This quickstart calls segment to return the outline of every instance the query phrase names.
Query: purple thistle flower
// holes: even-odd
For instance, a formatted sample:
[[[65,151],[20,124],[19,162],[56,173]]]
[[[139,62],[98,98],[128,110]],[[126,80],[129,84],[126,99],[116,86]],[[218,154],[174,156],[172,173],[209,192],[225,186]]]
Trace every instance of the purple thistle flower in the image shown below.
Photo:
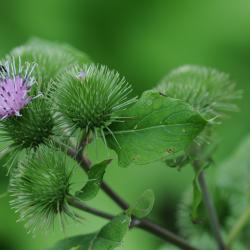
[[[2,80],[1,78],[0,83],[0,119],[2,120],[10,116],[20,116],[20,110],[29,103],[31,99],[32,98],[28,96],[28,89],[27,85],[23,79],[18,76],[13,79],[9,78]]]
[[[23,67],[22,67],[20,58],[19,57],[18,73],[16,67],[16,63],[13,58],[12,62],[7,61],[1,66],[0,75],[0,119],[3,120],[6,118],[13,116],[21,116],[20,111],[23,108],[30,102],[32,98],[28,94],[30,88],[34,83],[34,79],[30,76],[35,66],[33,65],[27,64],[23,73]]]

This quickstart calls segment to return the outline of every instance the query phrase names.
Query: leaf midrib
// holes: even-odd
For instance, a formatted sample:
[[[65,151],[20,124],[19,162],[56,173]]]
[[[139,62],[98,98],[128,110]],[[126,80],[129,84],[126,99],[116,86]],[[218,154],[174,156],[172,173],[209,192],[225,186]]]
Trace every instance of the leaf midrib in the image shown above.
[[[183,123],[179,124],[169,124],[161,125],[153,126],[145,128],[137,129],[127,130],[113,131],[113,134],[119,134],[130,133],[134,133],[148,130],[160,128],[171,127],[186,126],[195,125],[192,123]],[[109,132],[106,134],[110,134]]]

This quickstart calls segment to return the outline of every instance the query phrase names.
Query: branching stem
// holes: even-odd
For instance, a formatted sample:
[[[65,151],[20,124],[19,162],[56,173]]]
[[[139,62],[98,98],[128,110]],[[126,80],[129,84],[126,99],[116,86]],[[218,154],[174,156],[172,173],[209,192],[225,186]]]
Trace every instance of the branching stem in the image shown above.
[[[134,218],[133,220],[132,218],[130,229],[137,228],[139,228],[165,240],[185,250],[199,250],[188,244],[185,240],[176,235],[162,227],[149,220],[141,220]],[[94,208],[90,207],[76,198],[72,196],[68,196],[67,199],[68,202],[71,206],[83,211],[94,215],[108,220],[112,220],[115,216],[110,214]]]
[[[131,228],[135,227],[140,228],[158,237],[179,247],[184,250],[198,250],[192,246],[187,242],[185,240],[164,228],[146,219],[142,220],[138,220],[137,218],[133,218],[131,224]],[[109,220],[113,218],[113,215],[107,213],[93,208],[91,208],[75,198],[70,197],[68,200],[69,204],[74,207],[84,211],[98,216]],[[81,153],[77,150],[70,148],[67,151],[68,155],[77,160],[77,161],[84,171],[87,172],[91,168],[91,164],[90,160],[85,157],[83,153],[84,149],[87,144],[83,142],[82,151]],[[109,185],[103,182],[101,188],[119,207],[123,210],[127,210],[129,207],[128,203],[121,198]],[[84,138],[82,141],[88,142],[88,139]]]

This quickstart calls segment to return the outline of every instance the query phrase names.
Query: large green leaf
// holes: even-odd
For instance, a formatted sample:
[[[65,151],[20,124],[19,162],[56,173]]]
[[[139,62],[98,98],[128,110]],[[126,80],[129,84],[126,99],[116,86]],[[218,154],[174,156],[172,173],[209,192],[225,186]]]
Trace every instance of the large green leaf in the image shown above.
[[[113,132],[112,134],[107,131],[107,140],[109,147],[113,149],[117,152],[120,165],[126,167],[132,163],[139,164],[146,164],[157,160],[171,158],[175,157],[185,149],[203,129],[207,122],[188,104],[183,101],[164,96],[158,92],[152,91],[147,91],[142,96],[133,106],[119,114],[122,117],[128,117],[125,122],[117,123],[113,123],[110,128]]]
[[[95,165],[89,170],[88,175],[88,181],[80,191],[76,193],[76,196],[83,200],[90,200],[94,198],[98,193],[100,189],[101,184],[103,179],[104,173],[105,175],[106,168],[111,161],[110,158],[109,160],[105,160]]]
[[[137,217],[137,218],[141,218],[145,217],[152,211],[154,204],[155,199],[154,192],[150,189],[146,190],[144,192],[135,203],[135,204],[130,207],[132,208],[129,208],[128,213],[129,213]]]
[[[123,214],[116,217],[110,222],[103,227],[98,233],[94,233],[86,235],[80,235],[71,237],[60,241],[52,248],[49,250],[112,250],[119,246],[120,246],[122,240],[129,228],[131,218],[124,214]]]

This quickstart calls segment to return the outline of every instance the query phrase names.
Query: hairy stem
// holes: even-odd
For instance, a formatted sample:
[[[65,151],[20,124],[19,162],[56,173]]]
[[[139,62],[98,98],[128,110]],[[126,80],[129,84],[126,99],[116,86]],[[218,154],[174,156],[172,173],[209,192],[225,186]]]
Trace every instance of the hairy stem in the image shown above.
[[[131,224],[130,229],[137,228],[139,228],[152,234],[171,243],[176,246],[180,247],[180,249],[189,250],[199,250],[192,246],[187,242],[183,239],[169,231],[151,221],[147,220],[141,220],[134,218],[133,218],[131,222]],[[68,196],[67,199],[68,202],[71,206],[83,211],[97,216],[108,220],[112,220],[115,216],[110,214],[94,208],[90,207],[76,198],[72,196]]]
[[[208,215],[211,227],[213,231],[215,239],[216,239],[218,245],[218,249],[223,250],[227,250],[227,248],[222,237],[220,229],[220,226],[216,210],[213,203],[212,199],[210,195],[206,181],[205,174],[203,170],[202,169],[198,177],[198,181],[203,195],[204,206],[205,205]],[[200,161],[196,160],[193,163],[194,168],[197,169],[201,168],[201,164]]]
[[[238,235],[244,227],[249,221],[250,217],[250,207],[249,205],[239,218],[238,220],[231,230],[228,237],[228,245],[231,246],[233,242],[237,237]]]

